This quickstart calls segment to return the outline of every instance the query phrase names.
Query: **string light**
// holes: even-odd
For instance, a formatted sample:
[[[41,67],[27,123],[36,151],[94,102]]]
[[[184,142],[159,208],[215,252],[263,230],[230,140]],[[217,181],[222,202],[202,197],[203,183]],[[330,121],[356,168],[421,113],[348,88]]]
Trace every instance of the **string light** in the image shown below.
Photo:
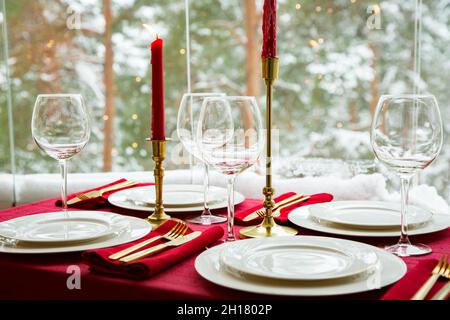
[[[137,120],[138,119],[138,115],[137,114],[133,114],[131,117],[132,120]]]
[[[320,6],[318,6],[315,8],[316,12],[321,12],[322,11],[322,7]]]
[[[184,55],[186,52],[187,51],[183,48],[179,50],[179,53],[182,55]]]
[[[338,122],[336,125],[337,128],[342,128],[343,127],[343,123],[342,122]]]
[[[310,41],[309,39],[309,45],[314,48],[315,46],[316,48],[319,44],[315,39],[311,39]]]
[[[104,121],[108,121],[109,120],[109,116],[105,114],[104,116],[103,114],[103,119]]]
[[[49,40],[46,46],[48,47],[46,48],[50,48],[49,49],[53,47],[55,42],[52,38],[51,40]]]
[[[132,148],[136,149],[137,147],[138,149],[138,143],[137,142],[133,142],[132,144]]]
[[[138,76],[138,77],[135,78],[135,80],[138,84],[139,83],[142,81],[142,78]]]
[[[323,44],[324,43],[324,39],[323,38],[319,38],[318,41],[319,44]]]
[[[377,4],[376,4],[372,6],[373,12],[376,14],[380,14],[381,10],[380,6]]]
[[[301,8],[302,7],[300,3],[297,3],[295,6],[296,11],[297,10],[300,10]]]
[[[356,0],[351,0],[352,5],[353,4],[356,3]]]

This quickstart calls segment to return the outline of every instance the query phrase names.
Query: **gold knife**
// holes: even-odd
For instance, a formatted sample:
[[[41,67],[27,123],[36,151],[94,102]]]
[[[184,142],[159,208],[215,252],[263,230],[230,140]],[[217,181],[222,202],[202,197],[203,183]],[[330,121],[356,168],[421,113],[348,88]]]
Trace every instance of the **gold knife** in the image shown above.
[[[129,263],[149,256],[157,253],[163,250],[168,247],[174,247],[179,246],[188,242],[200,236],[202,232],[197,231],[191,233],[187,235],[165,243],[137,252],[120,259],[120,262],[125,263]]]
[[[73,198],[67,201],[67,205],[70,205],[93,198],[102,196],[105,192],[110,192],[124,188],[131,187],[139,183],[131,181],[125,181],[120,183],[112,185],[108,187],[105,187],[99,190],[92,190],[88,192],[84,193],[80,193]]]
[[[286,204],[302,198],[306,196],[302,195],[299,195],[297,194],[281,201],[277,202],[275,206],[272,210],[274,211],[279,207]],[[259,217],[257,211],[262,209],[264,208],[261,208],[250,214],[245,217],[244,217],[243,221],[247,222],[257,218]]]

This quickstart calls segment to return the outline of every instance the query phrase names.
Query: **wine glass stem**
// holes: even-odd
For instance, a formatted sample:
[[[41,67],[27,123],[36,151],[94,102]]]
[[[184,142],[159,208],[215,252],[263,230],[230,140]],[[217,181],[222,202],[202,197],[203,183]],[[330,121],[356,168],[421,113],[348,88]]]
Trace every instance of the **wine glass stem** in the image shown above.
[[[229,175],[227,180],[228,198],[228,230],[227,237],[226,241],[232,241],[236,240],[234,232],[234,184],[235,178],[232,174],[230,177]]]
[[[68,208],[67,205],[67,161],[65,160],[59,160],[60,169],[61,175],[61,193],[62,207],[64,212],[66,212]]]
[[[204,164],[204,178],[203,183],[204,183],[203,187],[204,195],[204,209],[202,213],[202,217],[207,217],[211,215],[211,213],[209,209],[208,199],[209,187],[209,168],[207,164]]]
[[[402,244],[410,244],[410,242],[408,236],[408,226],[407,217],[409,197],[409,192],[411,180],[410,176],[406,177],[401,177],[401,235],[399,243]]]

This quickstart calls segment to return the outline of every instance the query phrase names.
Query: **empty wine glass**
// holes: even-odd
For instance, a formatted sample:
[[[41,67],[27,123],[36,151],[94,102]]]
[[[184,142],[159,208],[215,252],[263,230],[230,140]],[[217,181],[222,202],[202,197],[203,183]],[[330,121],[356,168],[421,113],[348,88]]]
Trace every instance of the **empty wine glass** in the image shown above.
[[[196,131],[200,112],[202,104],[205,98],[210,97],[216,97],[225,96],[225,93],[193,93],[189,94],[184,94],[179,107],[177,123],[177,133],[179,138],[183,145],[190,154],[202,162],[204,167],[204,178],[203,182],[204,200],[204,208],[201,215],[187,219],[188,222],[205,225],[209,225],[226,221],[225,217],[213,215],[212,214],[209,208],[208,194],[209,192],[209,171],[208,164],[203,159],[196,143]]]
[[[37,145],[51,157],[58,160],[60,166],[62,179],[61,192],[63,211],[67,211],[67,160],[71,158],[82,150],[89,140],[90,134],[90,128],[88,114],[86,110],[82,96],[78,94],[42,94],[37,97],[34,107],[32,119],[32,135]]]
[[[397,244],[387,247],[386,250],[400,256],[420,255],[430,253],[432,248],[422,244],[412,245],[408,237],[407,213],[408,209],[408,196],[411,179],[417,172],[426,168],[435,160],[441,150],[443,139],[443,127],[438,104],[434,96],[430,95],[385,95],[380,98],[372,124],[371,133],[371,143],[376,156],[383,164],[397,173],[401,180],[401,237]]]
[[[234,185],[235,177],[242,172],[256,163],[261,153],[264,142],[264,138],[262,132],[262,124],[260,112],[254,97],[211,97],[204,100],[200,113],[197,131],[197,144],[204,160],[214,169],[226,175],[228,188],[228,231],[226,241],[235,241],[235,236],[233,228],[234,224]]]

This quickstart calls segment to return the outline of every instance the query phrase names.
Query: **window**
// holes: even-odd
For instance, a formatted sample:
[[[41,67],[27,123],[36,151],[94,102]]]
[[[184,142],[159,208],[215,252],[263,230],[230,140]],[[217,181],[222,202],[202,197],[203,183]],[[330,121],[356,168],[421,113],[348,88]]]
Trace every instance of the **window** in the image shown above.
[[[262,1],[220,0],[171,1],[109,0],[98,1],[84,0],[1,0],[6,4],[1,13],[2,31],[7,27],[10,34],[2,33],[2,56],[0,110],[1,140],[0,171],[11,172],[11,163],[15,164],[18,173],[51,172],[58,170],[53,161],[40,153],[32,140],[29,123],[36,94],[44,92],[82,92],[92,114],[93,134],[86,150],[71,162],[71,172],[151,170],[150,145],[144,139],[149,135],[151,98],[149,64],[149,35],[142,27],[142,23],[151,23],[165,41],[165,96],[167,131],[176,139],[176,114],[182,94],[190,88],[193,92],[220,91],[236,95],[244,94],[262,97],[264,90],[260,74],[261,21]],[[279,156],[293,160],[303,157],[333,158],[348,161],[374,159],[369,143],[369,124],[379,96],[384,93],[429,92],[437,96],[444,120],[449,118],[449,71],[450,9],[448,1],[358,0],[278,0],[278,51],[281,64],[280,75],[275,88],[274,125],[279,131],[280,143]],[[441,194],[448,194],[449,148],[446,134],[445,145],[439,159],[421,177],[438,189]],[[167,167],[171,169],[186,167],[173,160],[180,149],[175,140],[169,144]],[[8,98],[12,100],[13,139],[8,136]],[[186,2],[189,10],[188,30],[186,30]],[[9,150],[14,140],[14,160]],[[259,98],[260,105],[264,110],[264,98]],[[10,82],[7,77],[6,64],[10,71]],[[11,97],[6,89],[11,86]]]

